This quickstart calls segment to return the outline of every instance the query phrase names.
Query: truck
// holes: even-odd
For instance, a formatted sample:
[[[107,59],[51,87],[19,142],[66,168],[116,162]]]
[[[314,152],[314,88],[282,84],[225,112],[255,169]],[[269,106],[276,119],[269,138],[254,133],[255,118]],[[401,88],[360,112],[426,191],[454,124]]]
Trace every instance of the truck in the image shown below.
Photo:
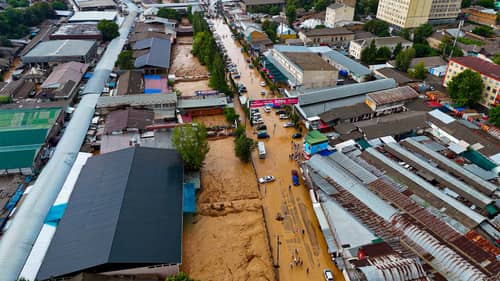
[[[260,159],[264,159],[266,156],[266,151],[264,142],[258,142],[258,147],[259,157]]]

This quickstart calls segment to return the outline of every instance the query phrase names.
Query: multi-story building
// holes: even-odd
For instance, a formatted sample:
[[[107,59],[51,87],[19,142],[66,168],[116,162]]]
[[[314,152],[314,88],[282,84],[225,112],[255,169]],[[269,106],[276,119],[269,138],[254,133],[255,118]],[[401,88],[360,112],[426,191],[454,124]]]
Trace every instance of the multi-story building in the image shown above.
[[[433,0],[380,0],[379,3],[377,13],[377,18],[385,21],[395,26],[403,28],[411,28],[416,27],[422,24],[427,23],[431,9]]]
[[[393,25],[403,28],[413,28],[428,22],[448,22],[456,19],[460,10],[461,0],[380,0],[376,17]]]
[[[326,10],[325,19],[325,25],[329,26],[330,27],[335,27],[337,23],[345,21],[352,21],[354,17],[354,7],[349,6],[349,5],[337,3],[336,3],[329,5]]]
[[[444,80],[442,85],[446,86],[451,79],[460,73],[467,69],[469,69],[480,74],[483,80],[484,87],[481,100],[478,102],[482,105],[489,108],[499,103],[500,103],[500,66],[490,62],[471,56],[461,57],[453,58],[449,61],[448,66]]]
[[[266,58],[281,71],[287,76],[289,85],[293,88],[307,89],[314,88],[321,88],[335,86],[337,81],[338,74],[338,70],[320,57],[318,54],[307,51],[293,52],[293,48],[275,46],[275,48],[268,50],[270,51]]]
[[[350,42],[349,49],[349,55],[357,59],[361,59],[361,54],[362,50],[370,46],[371,43],[374,39],[377,49],[383,46],[388,47],[392,52],[400,42],[404,50],[405,49],[411,47],[412,47],[413,43],[401,37],[397,36],[398,37],[389,37],[371,38],[354,40]]]
[[[303,30],[299,32],[299,37],[305,44],[310,45],[328,45],[337,48],[347,48],[350,41],[354,40],[354,32],[342,27],[337,27],[335,28],[325,28],[319,29]]]
[[[429,22],[441,23],[446,22],[455,21],[460,11],[461,0],[433,0],[432,3],[430,12],[429,17]]]
[[[468,14],[468,19],[475,22],[486,25],[495,25],[496,23],[496,14],[495,10],[491,9],[486,9],[480,6],[473,6],[463,10],[464,13]]]

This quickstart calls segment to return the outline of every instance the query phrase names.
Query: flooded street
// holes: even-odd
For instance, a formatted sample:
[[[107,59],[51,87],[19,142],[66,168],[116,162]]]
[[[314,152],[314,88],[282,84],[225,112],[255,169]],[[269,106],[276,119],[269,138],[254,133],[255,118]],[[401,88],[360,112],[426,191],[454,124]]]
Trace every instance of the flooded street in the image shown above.
[[[280,241],[279,280],[323,280],[323,270],[327,268],[332,270],[337,280],[344,280],[340,271],[334,266],[328,253],[326,245],[314,214],[307,189],[302,185],[289,187],[291,183],[291,169],[298,169],[298,164],[288,157],[291,150],[291,135],[296,132],[296,128],[284,128],[283,124],[289,120],[280,120],[273,110],[271,113],[264,113],[261,109],[268,133],[272,137],[265,141],[267,155],[266,159],[259,159],[256,150],[253,155],[253,159],[258,177],[272,175],[276,177],[276,181],[260,187],[262,202],[272,245],[272,255],[276,263],[277,251],[276,247],[278,236]],[[240,46],[233,40],[228,26],[224,24],[222,20],[215,20],[216,33],[220,35],[229,55],[241,74],[240,83],[244,83],[248,90],[247,97],[255,99],[263,98],[259,93],[265,88],[260,86],[261,79],[259,73],[254,69],[250,69],[246,61],[247,57],[240,50]],[[293,257],[303,261],[303,265],[293,266]],[[285,219],[281,221],[275,219],[279,212]],[[251,128],[247,126],[248,135],[252,135]],[[269,97],[269,90],[266,86],[267,97]]]
[[[263,218],[260,198],[254,172],[251,165],[243,163],[231,152],[234,146],[233,138],[227,138],[209,142],[210,150],[205,161],[201,176],[202,184],[202,189],[199,193],[197,203],[198,212],[191,221],[186,219],[184,226],[183,262],[181,270],[186,272],[193,278],[206,281],[255,280],[269,281],[274,280],[274,275]]]

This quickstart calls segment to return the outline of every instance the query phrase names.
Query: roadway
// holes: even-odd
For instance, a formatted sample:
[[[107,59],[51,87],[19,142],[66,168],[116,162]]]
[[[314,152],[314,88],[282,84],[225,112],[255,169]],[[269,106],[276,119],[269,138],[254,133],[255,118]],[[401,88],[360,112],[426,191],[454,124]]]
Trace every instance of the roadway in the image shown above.
[[[127,6],[129,14],[122,23],[120,29],[120,36],[112,40],[95,68],[94,74],[85,87],[83,93],[85,94],[78,105],[52,157],[38,177],[31,192],[18,209],[8,229],[0,241],[0,281],[12,281],[17,279],[36,239],[43,225],[45,217],[55,200],[74,162],[82,144],[94,113],[97,100],[100,95],[109,76],[134,24],[137,13],[137,7],[128,0],[124,1]]]
[[[298,169],[298,163],[289,159],[289,155],[292,151],[291,135],[297,131],[293,128],[284,128],[283,124],[290,120],[280,120],[274,111],[265,114],[261,108],[261,113],[271,138],[264,140],[268,157],[264,159],[259,159],[257,151],[253,152],[252,159],[258,177],[272,175],[276,177],[276,181],[265,185],[260,185],[260,190],[266,223],[269,233],[272,247],[273,263],[279,266],[278,270],[279,280],[292,280],[296,281],[307,280],[324,280],[323,269],[331,269],[335,276],[335,280],[344,280],[343,276],[333,263],[327,251],[326,243],[321,232],[313,210],[308,190],[304,185],[293,186],[291,180],[291,169]],[[273,97],[268,88],[260,86],[262,79],[257,71],[248,67],[247,56],[241,52],[239,44],[232,39],[229,27],[220,19],[214,20],[215,32],[220,36],[229,56],[236,65],[241,77],[235,82],[244,84],[248,90],[247,97],[252,99],[269,98]],[[303,261],[302,265],[292,266],[293,260],[292,256]],[[277,242],[278,236],[281,243],[279,247],[280,253],[279,261],[277,261]],[[247,124],[247,135],[251,135],[256,139],[252,129]],[[281,221],[275,220],[278,212],[285,218]],[[266,90],[266,96],[261,95],[262,90]],[[301,139],[296,139],[295,143],[301,144]],[[242,114],[241,109],[237,106],[238,113]]]

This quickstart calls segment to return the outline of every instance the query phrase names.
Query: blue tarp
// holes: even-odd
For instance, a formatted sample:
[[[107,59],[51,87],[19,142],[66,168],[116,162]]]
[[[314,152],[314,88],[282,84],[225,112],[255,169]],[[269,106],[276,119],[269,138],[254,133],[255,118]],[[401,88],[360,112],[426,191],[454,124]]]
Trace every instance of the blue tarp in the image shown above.
[[[328,156],[334,153],[333,151],[327,150],[322,150],[324,151],[320,151],[319,154],[319,155],[324,156]]]
[[[161,89],[156,89],[153,88],[149,89],[145,89],[144,92],[146,94],[157,94],[161,93]]]
[[[21,183],[18,188],[14,194],[7,203],[4,207],[5,210],[12,211],[22,196],[24,191],[23,190],[23,186]]]
[[[84,74],[83,78],[85,79],[89,79],[93,76],[93,72],[88,72]]]
[[[186,213],[195,213],[196,211],[196,204],[195,187],[194,183],[184,183],[184,187],[183,198],[184,202],[183,207],[183,212]]]
[[[160,80],[161,78],[161,76],[159,75],[144,75],[144,79],[156,80]]]
[[[117,87],[116,86],[116,82],[113,81],[108,83],[108,87],[113,88]]]
[[[64,204],[60,204],[58,205],[52,206],[48,213],[44,223],[47,224],[54,226],[58,226],[57,225],[64,214],[65,208],[66,210],[67,205],[65,202]]]

